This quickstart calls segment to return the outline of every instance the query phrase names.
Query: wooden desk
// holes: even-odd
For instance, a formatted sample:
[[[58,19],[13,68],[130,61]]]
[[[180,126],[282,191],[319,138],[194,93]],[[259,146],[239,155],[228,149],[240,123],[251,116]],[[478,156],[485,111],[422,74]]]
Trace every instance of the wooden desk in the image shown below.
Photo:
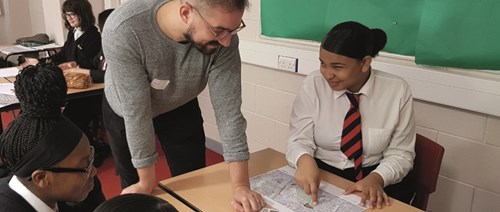
[[[88,87],[90,88],[82,89],[68,89],[67,94],[68,94],[66,100],[69,100],[82,98],[90,96],[100,95],[103,94],[104,90],[104,83],[93,83]],[[0,135],[3,131],[3,125],[1,119],[1,112],[11,111],[12,110],[19,109],[20,107],[20,103],[16,103],[8,105],[1,107],[0,108]],[[0,83],[12,83],[15,81],[15,77],[0,77]]]
[[[97,95],[103,94],[104,90],[104,83],[94,83],[90,84],[89,88],[83,89],[74,89],[68,88],[67,94],[67,100],[77,99],[80,98]],[[15,104],[8,105],[3,107],[0,107],[0,112],[10,111],[11,110],[17,109],[21,108],[19,103],[15,103]],[[12,83],[15,81],[15,77],[0,77],[0,83]]]
[[[51,51],[54,55],[55,54],[57,50],[61,48],[63,46],[59,46],[53,43],[50,44],[33,47],[26,47],[19,45],[0,45],[0,53],[4,55],[5,55],[4,61],[8,61],[9,56],[17,55],[21,55],[33,53],[37,53],[45,51],[50,55]]]
[[[165,200],[175,207],[177,210],[181,212],[194,211],[183,203],[171,195],[167,193],[163,190],[157,187],[157,188],[154,189],[152,195],[160,198]]]
[[[233,211],[230,201],[232,200],[232,192],[230,179],[228,169],[228,165],[224,162],[201,169],[164,180],[160,182],[160,186],[167,187],[167,192],[173,192],[173,196],[179,196],[181,201],[187,201],[201,211]],[[283,154],[271,149],[265,149],[251,154],[249,162],[249,172],[250,176],[254,176],[288,165]],[[408,212],[421,210],[391,198],[393,204],[380,210],[366,210],[369,211],[377,211],[398,212],[403,211]],[[330,183],[344,189],[353,183],[349,181],[325,171],[321,171],[322,180]]]

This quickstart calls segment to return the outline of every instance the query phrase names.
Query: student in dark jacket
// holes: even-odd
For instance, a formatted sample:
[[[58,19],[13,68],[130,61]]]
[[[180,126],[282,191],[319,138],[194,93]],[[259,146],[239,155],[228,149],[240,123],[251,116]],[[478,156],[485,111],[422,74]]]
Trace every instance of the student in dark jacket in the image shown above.
[[[86,135],[88,137],[91,144],[96,150],[95,166],[98,167],[102,164],[103,160],[111,153],[110,147],[101,140],[93,137],[89,127],[91,121],[96,119],[100,116],[102,108],[102,95],[97,95],[68,101],[65,107],[63,114],[79,127]],[[87,63],[90,68],[85,68],[77,65],[74,61],[61,64],[57,64],[67,72],[76,71],[90,74],[92,82],[97,83],[103,83],[105,71],[107,66],[102,50],[102,49],[93,57]],[[99,28],[101,31],[107,18],[114,9],[107,9],[99,14],[98,21]],[[26,62],[22,64],[18,67],[20,70],[30,65],[35,65],[39,63],[38,59],[30,58],[26,58]],[[63,12],[65,7],[69,7],[63,5]],[[75,3],[67,3],[71,5]],[[70,1],[70,0],[65,2],[65,4]]]
[[[61,51],[54,55],[50,56],[51,61],[59,65],[68,62],[74,62],[82,68],[93,69],[97,68],[91,63],[92,59],[98,54],[101,49],[101,36],[95,24],[95,18],[92,12],[92,7],[88,0],[66,0],[63,4],[62,8],[63,18],[65,22],[65,26],[68,30],[68,35],[64,45],[61,49]]]
[[[0,137],[0,158],[5,164],[10,174],[0,180],[0,211],[91,211],[104,201],[104,197],[99,180],[96,175],[97,171],[93,165],[94,150],[84,133],[68,119],[61,115],[61,108],[64,104],[67,93],[67,86],[62,72],[57,66],[51,64],[47,65],[28,66],[17,77],[14,85],[16,95],[20,102],[22,112],[20,116],[11,122],[6,130]]]
[[[93,83],[103,83],[104,81],[104,75],[107,67],[105,58],[102,49],[101,49],[96,56],[93,57],[90,63],[92,68],[88,68],[78,67],[74,69],[68,69],[67,71],[77,70],[77,71],[90,74]],[[108,9],[103,11],[98,15],[98,21],[99,31],[101,31],[101,33],[107,18],[111,13],[114,9]]]
[[[95,18],[92,12],[92,5],[86,0],[66,0],[62,7],[62,11],[65,25],[69,32],[65,43],[60,52],[50,57],[54,63],[59,65],[63,69],[74,68],[95,70],[90,73],[98,73],[99,66],[99,62],[95,60],[101,50],[101,35],[95,26]],[[97,140],[93,135],[89,126],[92,120],[97,120],[101,112],[101,102],[102,96],[93,96],[85,98],[77,99],[68,101],[64,110],[63,114],[79,127],[88,137],[91,145],[95,147],[96,151],[96,166],[100,166],[105,157],[110,153],[109,147],[101,140]],[[104,82],[104,72],[101,76],[97,76],[97,79],[92,78],[93,82]]]
[[[80,127],[89,138],[89,139],[96,150],[96,158],[95,162],[96,168],[100,166],[105,158],[111,153],[110,147],[101,140],[93,137],[89,127],[90,123],[94,120],[97,120],[102,112],[102,95],[88,97],[79,99],[69,100],[63,113],[63,114],[72,120],[76,125]],[[67,71],[76,71],[90,74],[92,82],[97,83],[104,83],[104,76],[106,68],[106,63],[105,58],[101,49],[97,55],[90,60],[90,64],[91,68],[87,68],[80,66],[79,67],[66,70]],[[98,24],[101,32],[107,18],[114,9],[109,9],[100,13],[98,17]]]

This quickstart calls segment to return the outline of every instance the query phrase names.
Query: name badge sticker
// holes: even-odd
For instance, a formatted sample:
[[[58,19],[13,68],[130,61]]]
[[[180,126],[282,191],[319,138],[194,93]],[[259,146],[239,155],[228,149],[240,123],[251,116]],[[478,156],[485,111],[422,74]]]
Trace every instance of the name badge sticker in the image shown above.
[[[157,79],[153,79],[150,84],[151,87],[158,90],[163,90],[167,87],[170,82],[170,80],[163,80]]]

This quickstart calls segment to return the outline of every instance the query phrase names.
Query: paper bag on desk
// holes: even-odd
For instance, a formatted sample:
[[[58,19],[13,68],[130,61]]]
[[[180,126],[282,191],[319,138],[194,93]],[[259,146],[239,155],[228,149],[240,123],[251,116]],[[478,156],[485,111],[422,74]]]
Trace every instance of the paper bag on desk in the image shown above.
[[[67,86],[68,88],[72,88],[83,89],[88,88],[91,82],[90,75],[85,73],[68,71],[64,73],[64,76],[66,80]]]

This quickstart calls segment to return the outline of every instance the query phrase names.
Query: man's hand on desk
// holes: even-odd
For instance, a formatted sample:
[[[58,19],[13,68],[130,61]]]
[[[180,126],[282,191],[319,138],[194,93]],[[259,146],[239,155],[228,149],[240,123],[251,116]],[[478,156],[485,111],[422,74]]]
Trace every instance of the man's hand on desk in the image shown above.
[[[378,173],[373,172],[361,180],[350,186],[346,190],[343,194],[348,194],[352,193],[356,191],[360,191],[361,197],[361,205],[366,206],[372,209],[375,208],[381,208],[385,205],[389,206],[391,204],[389,198],[385,192],[384,193],[383,186],[384,182],[382,178]],[[368,203],[368,205],[365,204]]]
[[[140,183],[135,183],[137,184],[133,184],[126,188],[122,190],[121,194],[136,193],[144,194],[148,194],[148,195],[152,193],[152,189],[150,189],[146,186],[145,185]]]
[[[250,186],[248,170],[248,161],[234,161],[229,163],[229,172],[231,180],[232,187],[233,193],[233,199],[231,202],[231,204],[236,211],[241,212],[248,212],[259,211],[265,206],[265,202],[260,194],[256,192],[251,190]]]
[[[123,189],[121,194],[132,193],[134,193],[151,194],[153,190],[156,185],[155,176],[156,176],[155,171],[155,166],[154,164],[150,165],[151,166],[141,168],[137,168],[137,170],[139,177],[139,182],[136,183],[131,185],[124,189]]]
[[[236,211],[241,212],[249,212],[260,211],[265,205],[265,203],[260,194],[250,189],[250,186],[246,185],[240,185],[242,186],[235,187],[233,190],[233,199],[231,203],[231,204]]]

